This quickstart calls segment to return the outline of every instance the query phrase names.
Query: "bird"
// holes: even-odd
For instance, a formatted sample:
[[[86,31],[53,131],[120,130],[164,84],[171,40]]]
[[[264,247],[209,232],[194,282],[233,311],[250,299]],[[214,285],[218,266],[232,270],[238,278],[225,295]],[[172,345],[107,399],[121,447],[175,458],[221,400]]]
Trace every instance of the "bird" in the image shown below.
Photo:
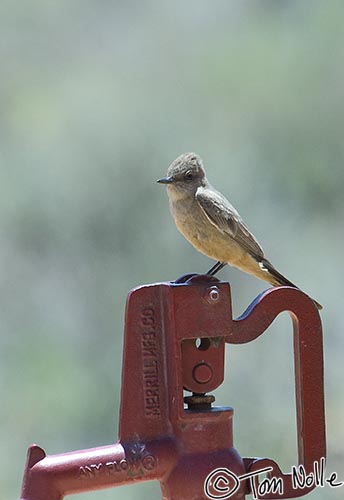
[[[157,180],[158,183],[166,185],[171,213],[177,228],[190,243],[199,251],[209,257],[216,260],[216,264],[205,274],[213,276],[228,264],[265,281],[274,286],[287,286],[298,288],[294,283],[290,281],[276,269],[266,257],[260,244],[237,211],[225,197],[210,184],[207,178],[201,157],[197,154],[190,152],[178,156],[168,167],[167,176]],[[312,299],[318,309],[322,309],[321,304]]]

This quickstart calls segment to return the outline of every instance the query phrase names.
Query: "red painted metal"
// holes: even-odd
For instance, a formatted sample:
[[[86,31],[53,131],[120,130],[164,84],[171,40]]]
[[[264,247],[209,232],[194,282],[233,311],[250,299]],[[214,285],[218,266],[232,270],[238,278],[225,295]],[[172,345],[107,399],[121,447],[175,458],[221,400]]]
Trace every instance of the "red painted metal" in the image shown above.
[[[273,288],[259,296],[239,319],[233,321],[229,284],[204,276],[190,276],[173,283],[162,283],[139,287],[129,293],[126,307],[119,436],[115,445],[50,456],[36,445],[29,447],[21,500],[60,500],[69,494],[155,479],[160,481],[163,500],[199,500],[207,498],[204,488],[206,478],[217,468],[229,471],[234,482],[236,477],[272,466],[271,476],[283,479],[283,494],[262,494],[258,478],[239,481],[236,490],[231,482],[218,484],[232,491],[231,499],[242,500],[253,488],[258,498],[291,498],[307,494],[314,486],[294,488],[290,474],[284,474],[272,459],[241,458],[233,446],[232,424],[233,408],[212,406],[213,397],[208,394],[223,382],[225,342],[237,344],[249,342],[261,335],[280,312],[288,310],[293,318],[296,400],[297,404],[298,464],[303,465],[307,474],[312,472],[314,463],[325,457],[325,432],[321,322],[318,312],[312,301],[301,291],[287,287]],[[208,480],[208,485],[215,495],[215,481]],[[193,393],[183,401],[184,388]]]

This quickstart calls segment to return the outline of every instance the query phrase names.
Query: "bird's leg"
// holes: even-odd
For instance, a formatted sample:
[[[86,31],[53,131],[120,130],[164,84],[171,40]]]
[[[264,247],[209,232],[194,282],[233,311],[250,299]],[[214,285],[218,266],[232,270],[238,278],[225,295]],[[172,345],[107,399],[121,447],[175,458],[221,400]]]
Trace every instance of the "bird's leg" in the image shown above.
[[[218,261],[206,274],[212,276],[213,276],[218,272],[224,267],[228,264],[226,262],[222,262]]]

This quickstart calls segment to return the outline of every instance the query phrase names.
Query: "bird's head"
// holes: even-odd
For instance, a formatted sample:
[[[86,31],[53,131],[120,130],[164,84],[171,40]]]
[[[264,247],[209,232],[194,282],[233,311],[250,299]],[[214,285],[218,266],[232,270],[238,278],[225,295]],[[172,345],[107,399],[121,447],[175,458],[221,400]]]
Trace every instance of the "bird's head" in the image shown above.
[[[186,153],[181,155],[172,162],[167,171],[167,177],[158,180],[157,183],[166,184],[170,190],[181,195],[194,194],[200,186],[204,186],[206,182],[205,172],[201,158],[196,153]]]

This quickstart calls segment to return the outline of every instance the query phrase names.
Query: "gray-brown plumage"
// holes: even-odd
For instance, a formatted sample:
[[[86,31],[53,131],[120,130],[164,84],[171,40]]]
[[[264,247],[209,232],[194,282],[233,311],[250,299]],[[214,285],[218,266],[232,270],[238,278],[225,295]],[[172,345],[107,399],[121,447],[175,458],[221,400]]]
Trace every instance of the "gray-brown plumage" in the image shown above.
[[[205,255],[219,262],[208,272],[213,275],[227,263],[274,285],[285,285],[297,288],[294,284],[277,271],[271,263],[265,258],[263,250],[258,242],[236,210],[223,195],[211,186],[206,177],[202,161],[200,157],[194,153],[186,153],[174,160],[168,169],[167,176],[156,181],[167,185],[170,209],[176,225],[179,230],[194,247]],[[321,305],[314,301],[318,308],[321,309]]]

